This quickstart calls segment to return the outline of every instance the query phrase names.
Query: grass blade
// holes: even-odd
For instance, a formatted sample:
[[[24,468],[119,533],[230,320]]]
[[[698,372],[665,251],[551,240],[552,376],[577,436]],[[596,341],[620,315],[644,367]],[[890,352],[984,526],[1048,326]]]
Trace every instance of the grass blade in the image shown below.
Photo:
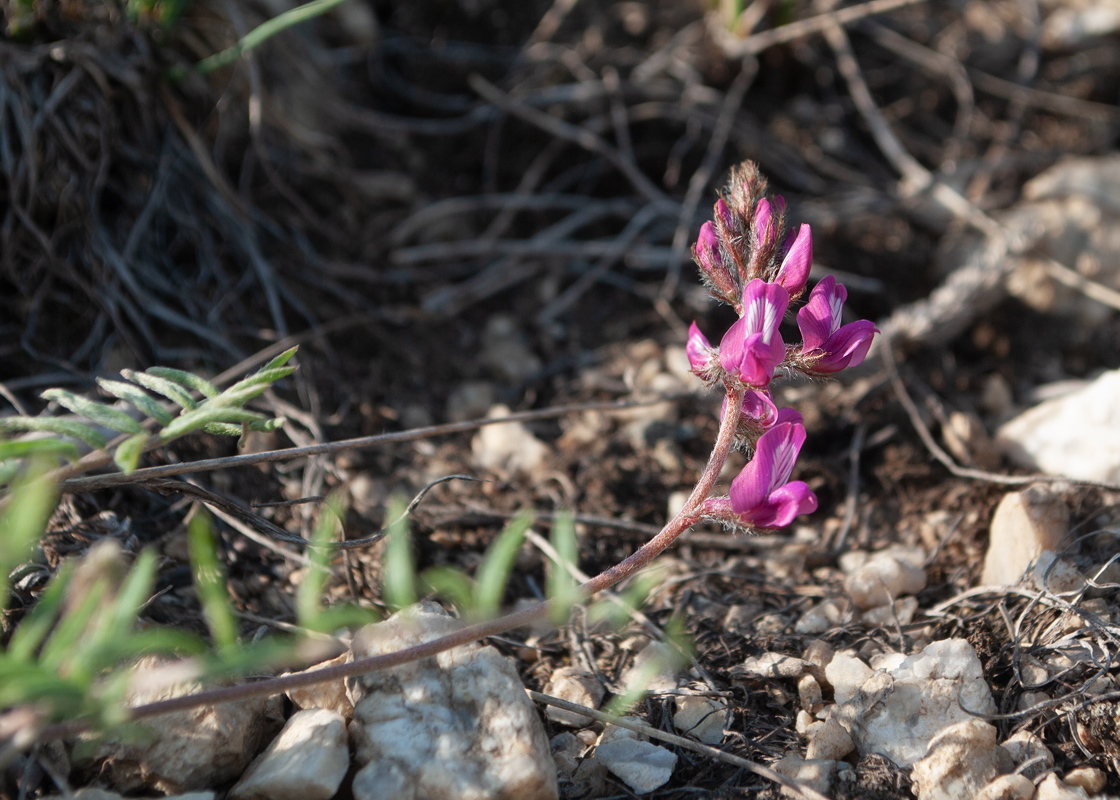
[[[488,549],[477,571],[475,578],[474,612],[479,618],[488,619],[497,615],[511,573],[527,531],[535,515],[531,510],[523,510],[510,522]]]
[[[209,515],[198,507],[188,526],[188,538],[195,588],[214,642],[219,651],[230,652],[236,649],[238,629],[229,601],[226,579],[219,562]]]
[[[383,601],[395,611],[416,603],[416,574],[411,547],[410,529],[409,520],[404,514],[408,504],[406,499],[395,494],[388,503],[387,518],[397,520],[390,526],[384,553],[382,588]]]
[[[75,444],[56,439],[50,438],[18,441],[0,441],[0,461],[37,455],[48,457],[63,457],[70,461],[76,461],[80,457]]]

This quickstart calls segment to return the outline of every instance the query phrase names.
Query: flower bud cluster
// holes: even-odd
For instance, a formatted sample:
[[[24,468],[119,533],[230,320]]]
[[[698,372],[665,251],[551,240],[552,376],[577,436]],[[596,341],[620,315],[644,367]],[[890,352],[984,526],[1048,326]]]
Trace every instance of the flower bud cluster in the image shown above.
[[[787,526],[798,514],[814,511],[818,501],[805,482],[788,480],[806,435],[801,415],[791,409],[776,409],[769,387],[777,369],[796,371],[811,377],[826,377],[863,361],[878,330],[867,319],[842,325],[842,308],[848,292],[831,275],[818,282],[795,317],[803,341],[787,347],[779,328],[790,305],[806,291],[812,260],[811,229],[804,223],[795,231],[787,230],[785,201],[780,197],[766,198],[766,181],[749,161],[733,172],[727,192],[717,201],[713,220],[703,225],[692,254],[713,297],[732,306],[740,317],[723,336],[718,347],[713,346],[693,321],[686,348],[692,371],[711,385],[718,383],[744,397],[736,432],[736,442],[754,457],[731,483],[729,497],[708,499],[703,508],[705,516],[735,527],[770,529]]]

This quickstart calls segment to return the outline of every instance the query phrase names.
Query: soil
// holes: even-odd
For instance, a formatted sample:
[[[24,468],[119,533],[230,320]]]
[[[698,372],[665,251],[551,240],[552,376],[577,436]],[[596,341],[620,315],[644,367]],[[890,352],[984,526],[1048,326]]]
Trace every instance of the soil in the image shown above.
[[[172,25],[112,4],[36,3],[34,18],[0,39],[3,223],[0,228],[0,387],[14,401],[37,414],[45,405],[37,393],[49,385],[97,396],[93,378],[158,364],[214,376],[274,343],[299,343],[298,369],[256,407],[287,418],[281,433],[248,438],[241,451],[279,449],[484,416],[491,402],[516,411],[620,400],[650,392],[652,373],[671,373],[692,319],[715,337],[733,318],[706,298],[692,265],[677,267],[671,250],[678,213],[698,170],[710,169],[693,219],[686,219],[692,239],[730,169],[752,158],[790,204],[790,220],[812,223],[817,264],[848,284],[850,317],[886,320],[943,281],[969,227],[907,191],[856,103],[834,51],[819,33],[764,49],[731,127],[712,164],[707,151],[739,72],[756,67],[724,52],[700,2],[352,1],[327,16],[279,35],[247,57],[210,75],[169,81],[166,72],[223,48],[276,11],[272,4],[195,2]],[[837,381],[790,382],[776,396],[805,415],[808,436],[796,476],[810,483],[821,509],[786,532],[752,539],[701,526],[664,557],[670,576],[641,610],[662,629],[678,621],[706,678],[727,699],[735,722],[723,748],[768,763],[801,748],[795,683],[746,683],[733,671],[747,657],[770,651],[800,655],[812,639],[792,630],[799,611],[842,588],[837,556],[847,550],[920,545],[930,554],[918,615],[911,626],[871,629],[842,623],[820,637],[836,649],[911,651],[917,641],[963,635],[977,647],[1001,710],[1015,708],[1021,690],[1001,614],[1023,609],[1021,599],[944,619],[924,612],[977,584],[991,514],[1007,487],[953,475],[931,456],[877,358]],[[686,383],[653,423],[634,433],[634,412],[563,414],[528,425],[549,450],[545,467],[531,474],[483,470],[472,452],[472,432],[197,476],[198,482],[246,506],[350,491],[347,538],[363,538],[386,523],[386,502],[451,473],[488,479],[438,485],[413,516],[414,555],[418,569],[449,564],[472,572],[506,520],[519,509],[577,512],[581,568],[590,575],[617,563],[665,522],[670,497],[698,479],[717,428],[719,396]],[[1113,35],[1040,46],[1040,24],[1062,5],[1012,0],[916,3],[853,24],[847,31],[862,77],[906,152],[990,215],[1015,205],[1026,180],[1067,156],[1107,155],[1116,148],[1120,61]],[[898,341],[901,377],[935,433],[953,411],[975,415],[991,434],[1010,408],[1030,405],[1038,385],[1092,376],[1117,364],[1120,323],[1112,312],[1091,329],[998,291],[995,302],[980,306],[948,341]],[[184,551],[184,517],[191,502],[134,488],[65,496],[43,544],[46,569],[17,585],[5,637],[61,562],[106,536],[132,553],[154,545],[162,554],[157,601],[144,617],[206,633]],[[244,637],[292,621],[300,566],[220,523],[221,551]],[[519,661],[527,687],[541,691],[553,669],[573,663],[591,665],[610,690],[640,648],[641,627],[607,629],[584,620],[527,644],[523,634],[494,643]],[[1115,706],[1107,701],[1075,712],[1093,747],[1063,717],[1037,717],[1037,729],[1058,756],[1059,770],[1090,762],[1108,772],[1108,792],[1118,792]],[[761,778],[682,750],[671,782],[648,796],[660,798],[778,796]],[[328,596],[383,611],[381,545],[334,560]],[[857,781],[837,788],[837,798],[911,797],[905,772],[871,757],[854,764]],[[146,457],[146,465],[234,455],[238,444],[192,435]],[[1074,527],[1101,528],[1116,516],[1116,494],[1071,487]],[[541,595],[545,558],[526,546],[505,597],[507,604]],[[261,507],[258,512],[290,533],[308,536],[320,504]],[[757,29],[813,16],[825,6],[803,2],[772,4]],[[651,725],[670,728],[669,699],[653,696],[638,709]],[[640,179],[619,170],[609,154],[620,154]],[[20,795],[50,794],[47,777]],[[677,207],[671,214],[653,212],[660,197]],[[1055,111],[1052,96],[1083,102]]]

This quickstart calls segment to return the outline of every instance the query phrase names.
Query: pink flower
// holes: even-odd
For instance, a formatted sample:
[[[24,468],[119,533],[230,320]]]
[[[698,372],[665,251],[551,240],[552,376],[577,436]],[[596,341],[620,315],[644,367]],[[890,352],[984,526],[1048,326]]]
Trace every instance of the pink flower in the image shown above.
[[[858,365],[864,360],[877,330],[872,322],[863,320],[841,326],[842,306],[847,297],[846,288],[836,283],[834,276],[827,276],[814,287],[805,306],[798,312],[797,320],[803,339],[802,352],[807,364],[808,371],[819,374],[831,374],[850,366]]]
[[[737,298],[736,282],[721,257],[719,236],[713,223],[709,221],[704,223],[701,227],[697,242],[693,250],[694,257],[702,272],[703,277],[708,286],[720,298],[733,305]]]
[[[773,246],[778,235],[779,219],[785,208],[785,199],[778,195],[774,200],[773,207],[767,199],[763,198],[758,201],[752,221],[752,226],[757,245],[761,247]]]
[[[798,515],[815,511],[818,505],[816,496],[803,481],[789,481],[797,457],[806,437],[805,428],[798,422],[789,421],[777,424],[759,438],[753,458],[732,482],[730,489],[730,509],[743,523],[752,528],[769,529],[785,527]]]
[[[812,248],[811,229],[808,224],[802,224],[796,236],[790,244],[774,281],[783,286],[792,298],[796,298],[804,291],[810,272],[812,261]]]
[[[749,386],[761,388],[769,384],[775,368],[785,358],[785,346],[778,329],[789,302],[789,293],[781,286],[755,279],[748,284],[743,293],[743,312],[741,318],[732,325],[722,339],[719,349],[719,361],[725,371]]]
[[[686,352],[692,372],[705,381],[715,380],[719,373],[718,353],[711,345],[709,341],[698,328],[697,324],[693,322],[690,327],[686,348]]]

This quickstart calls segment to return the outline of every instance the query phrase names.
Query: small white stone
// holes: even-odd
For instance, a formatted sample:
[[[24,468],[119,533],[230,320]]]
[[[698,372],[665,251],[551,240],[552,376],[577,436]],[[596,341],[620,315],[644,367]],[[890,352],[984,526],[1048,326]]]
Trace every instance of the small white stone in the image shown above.
[[[982,720],[971,719],[953,725],[945,729],[930,742],[928,754],[914,765],[911,776],[919,800],[956,800],[960,798],[973,797],[998,775],[998,757],[996,753],[996,729]]]
[[[810,674],[806,674],[799,679],[798,684],[798,692],[799,698],[802,708],[809,710],[813,707],[823,703],[823,696],[821,686],[815,677]]]
[[[807,609],[804,613],[794,624],[795,633],[814,635],[823,633],[837,626],[845,616],[845,610],[846,602],[836,599],[828,599]]]
[[[736,675],[741,675],[756,680],[761,680],[785,678],[790,679],[799,678],[808,671],[809,663],[800,658],[772,652],[767,652],[760,656],[747,658],[744,663],[733,670]]]
[[[1001,427],[997,436],[1006,453],[1020,466],[1070,478],[1110,483],[1120,482],[1120,404],[1115,401],[1120,395],[1120,369],[1105,373],[1084,388],[1033,407]]]
[[[315,708],[297,712],[290,718],[281,732],[264,753],[253,762],[229,794],[230,800],[329,800],[337,791],[349,767],[348,741],[344,716],[335,711]]]
[[[348,719],[353,716],[353,706],[348,697],[344,678],[338,680],[292,689],[286,693],[289,699],[300,709],[320,708],[335,711]],[[351,659],[348,652],[337,657],[310,667],[303,672],[311,672],[345,663]]]
[[[1061,594],[1078,591],[1085,587],[1085,577],[1070,563],[1057,557],[1053,551],[1045,550],[1040,553],[1033,569],[1032,577],[1035,587],[1041,590]]]
[[[479,466],[499,474],[508,475],[521,473],[532,474],[542,467],[549,453],[549,448],[532,434],[520,421],[483,426],[471,441],[472,455]],[[511,413],[509,407],[499,404],[491,408],[486,417],[493,419],[507,416]]]
[[[609,724],[601,736],[595,752],[595,759],[603,764],[637,794],[646,794],[664,785],[671,777],[678,757],[669,750],[638,738],[634,731]],[[641,721],[631,717],[623,717],[633,721]]]
[[[591,673],[575,667],[562,667],[554,671],[544,689],[544,694],[597,710],[605,693],[605,689],[596,677]],[[592,723],[592,718],[564,709],[548,706],[545,714],[554,722],[571,727],[584,727]]]
[[[852,699],[863,685],[872,675],[873,671],[851,651],[843,651],[835,654],[831,660],[825,668],[825,678],[833,688],[834,698],[837,704],[844,704]]]
[[[1089,794],[1080,786],[1069,786],[1059,779],[1056,774],[1050,772],[1038,786],[1035,800],[1089,800]]]
[[[861,566],[849,574],[845,580],[845,587],[856,606],[862,609],[869,609],[886,604],[904,594],[915,594],[925,588],[926,576],[921,566],[915,566],[909,558],[888,550],[874,554]]]
[[[717,745],[723,741],[727,710],[726,703],[716,698],[691,695],[682,695],[674,698],[676,710],[673,719],[674,728],[682,734],[693,737],[706,744]]]
[[[1035,793],[1035,786],[1031,780],[1019,774],[1001,775],[988,784],[976,795],[975,800],[1031,800]]]
[[[628,691],[641,691],[655,693],[668,692],[676,689],[676,673],[680,658],[680,653],[667,643],[653,641],[649,643],[638,652],[631,667],[622,674],[621,681]]]
[[[771,765],[774,770],[785,777],[806,785],[819,792],[827,795],[831,788],[837,765],[835,761],[827,760],[811,760],[803,759],[795,755],[788,755]],[[783,796],[802,797],[801,793],[782,787],[781,792]]]
[[[983,570],[980,581],[981,585],[1016,585],[1024,577],[1031,563],[1045,550],[1059,550],[1062,539],[1069,533],[1069,507],[1044,484],[1035,484],[1025,489],[1005,495],[997,507],[989,529],[989,542]]]
[[[896,600],[893,604],[889,603],[868,610],[863,613],[861,622],[868,627],[877,627],[892,628],[897,625],[907,625],[913,620],[918,608],[917,597],[904,597]]]
[[[806,758],[810,760],[822,759],[837,761],[844,758],[855,749],[855,745],[849,733],[838,721],[830,715],[828,719],[812,730],[806,752]]]
[[[1090,795],[1096,795],[1103,791],[1107,782],[1107,776],[1101,769],[1094,767],[1080,767],[1072,770],[1065,775],[1063,782],[1071,788],[1080,788]]]
[[[1017,768],[1029,761],[1042,759],[1022,773],[1026,777],[1032,779],[1054,767],[1054,758],[1052,754],[1039,737],[1026,730],[1022,730],[1017,732],[1000,746],[1009,754],[1012,762]]]

